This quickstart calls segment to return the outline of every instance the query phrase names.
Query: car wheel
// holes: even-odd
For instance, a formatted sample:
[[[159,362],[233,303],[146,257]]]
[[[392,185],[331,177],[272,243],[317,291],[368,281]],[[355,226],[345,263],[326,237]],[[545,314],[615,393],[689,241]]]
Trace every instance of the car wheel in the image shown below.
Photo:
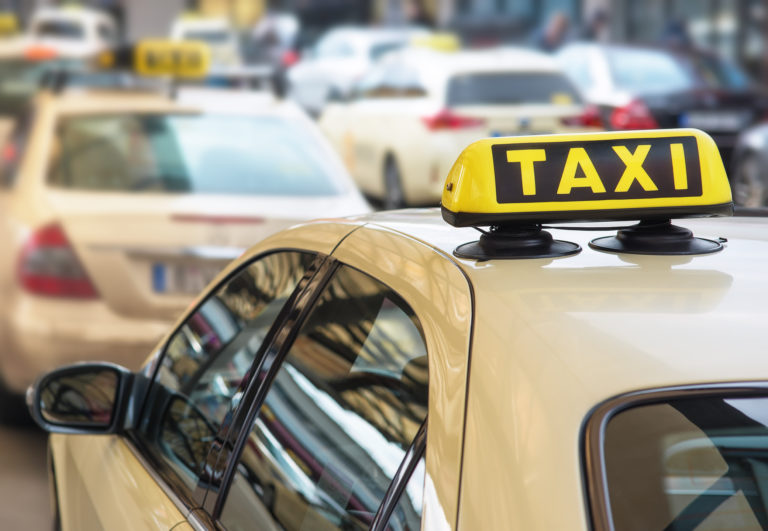
[[[383,205],[385,209],[395,209],[405,207],[405,201],[399,169],[395,160],[391,157],[387,159],[384,171],[384,184],[385,188],[384,192]]]
[[[768,190],[768,176],[761,166],[759,157],[754,154],[746,154],[737,164],[732,181],[733,202],[738,206],[753,208],[761,207],[765,205],[766,193]]]

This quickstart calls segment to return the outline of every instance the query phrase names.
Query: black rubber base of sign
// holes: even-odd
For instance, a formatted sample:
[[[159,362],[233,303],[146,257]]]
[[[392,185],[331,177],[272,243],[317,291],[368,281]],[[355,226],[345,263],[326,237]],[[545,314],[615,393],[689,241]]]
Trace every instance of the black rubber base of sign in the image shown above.
[[[723,246],[721,242],[702,238],[694,237],[691,231],[682,227],[676,226],[667,221],[662,223],[656,222],[643,222],[630,228],[619,230],[616,236],[610,236],[593,239],[589,244],[590,248],[603,252],[653,255],[696,255],[713,253],[722,250]]]

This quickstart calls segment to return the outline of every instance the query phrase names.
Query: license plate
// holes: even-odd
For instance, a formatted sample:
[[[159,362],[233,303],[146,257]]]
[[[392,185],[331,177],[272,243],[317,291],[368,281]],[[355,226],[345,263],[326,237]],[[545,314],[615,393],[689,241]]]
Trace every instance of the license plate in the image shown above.
[[[685,127],[690,127],[704,130],[725,131],[731,132],[740,130],[747,125],[750,119],[750,113],[747,111],[692,111],[680,116],[680,126]]]
[[[152,267],[152,285],[154,292],[168,294],[180,294],[195,295],[201,292],[224,267],[216,264],[156,263]]]

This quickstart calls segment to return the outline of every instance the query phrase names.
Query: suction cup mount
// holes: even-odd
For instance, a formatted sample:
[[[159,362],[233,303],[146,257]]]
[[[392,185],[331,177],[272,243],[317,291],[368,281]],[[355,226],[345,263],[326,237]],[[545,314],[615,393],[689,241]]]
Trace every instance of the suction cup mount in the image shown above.
[[[692,232],[685,228],[674,225],[668,220],[647,220],[641,221],[636,225],[618,231],[616,236],[610,236],[593,239],[588,245],[595,250],[614,253],[644,254],[651,255],[692,255],[713,253],[721,250],[723,246],[721,242],[702,238],[694,237]]]
[[[563,257],[579,253],[582,249],[578,244],[554,239],[550,233],[541,229],[541,224],[515,224],[514,225],[492,226],[488,232],[484,232],[478,241],[468,243],[458,246],[454,251],[454,255],[461,258],[481,260],[502,259],[521,259]]]

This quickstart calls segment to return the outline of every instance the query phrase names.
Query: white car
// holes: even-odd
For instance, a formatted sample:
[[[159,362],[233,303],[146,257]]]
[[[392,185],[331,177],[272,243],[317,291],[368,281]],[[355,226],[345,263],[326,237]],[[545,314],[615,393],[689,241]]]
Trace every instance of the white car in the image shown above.
[[[43,91],[31,103],[29,116],[21,117],[2,148],[0,167],[0,311],[0,397],[22,392],[38,373],[64,362],[107,356],[113,361],[138,366],[146,351],[205,285],[230,261],[255,242],[279,230],[313,218],[356,214],[370,210],[323,135],[299,107],[264,93],[179,88],[177,101],[145,89],[64,89],[58,92]],[[10,407],[0,410],[2,418]]]
[[[355,82],[365,74],[376,60],[386,53],[409,44],[414,39],[428,34],[427,30],[412,27],[383,29],[354,27],[340,27],[332,30],[325,34],[308,53],[288,71],[288,95],[312,114],[318,114],[329,100],[345,96],[349,93]]]
[[[473,141],[483,137],[595,130],[591,108],[582,105],[580,95],[552,59],[542,53],[520,48],[503,48],[476,51],[442,52],[426,48],[409,48],[387,55],[359,83],[350,101],[330,104],[319,118],[319,125],[337,148],[362,191],[370,197],[383,201],[386,208],[439,202],[443,179],[462,148]]]
[[[54,50],[58,55],[70,57],[87,57],[115,45],[118,38],[116,25],[111,16],[102,11],[76,6],[48,7],[39,9],[32,15],[26,37],[28,43],[34,44]]]
[[[242,62],[239,43],[237,34],[230,21],[223,17],[207,17],[187,14],[180,17],[173,22],[171,29],[171,38],[175,40],[192,40],[205,42],[211,50],[211,62],[214,67],[240,65]]]

